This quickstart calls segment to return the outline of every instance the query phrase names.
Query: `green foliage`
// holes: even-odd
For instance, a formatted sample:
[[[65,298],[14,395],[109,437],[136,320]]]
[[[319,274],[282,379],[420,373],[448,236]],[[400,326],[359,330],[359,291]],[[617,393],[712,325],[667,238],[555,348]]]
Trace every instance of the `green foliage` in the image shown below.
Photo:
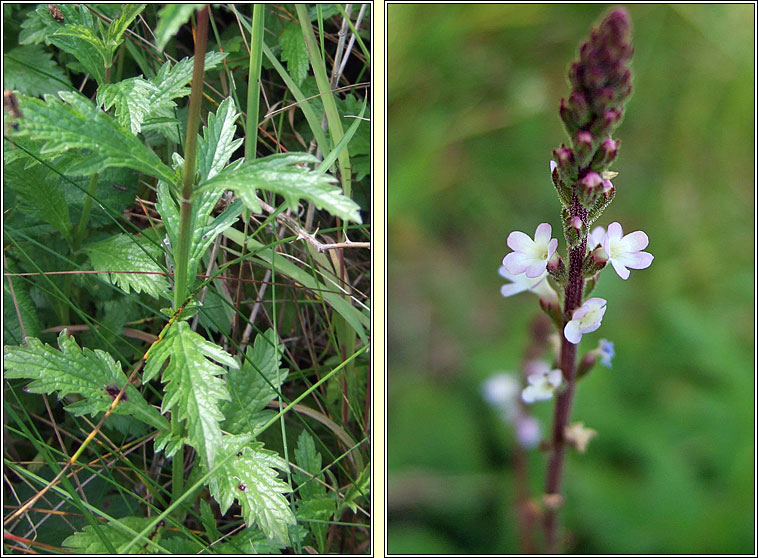
[[[10,278],[3,283],[3,333],[5,341],[20,344],[26,336],[31,337],[39,337],[40,323],[36,311],[34,303],[29,295],[26,286],[19,280],[13,281],[13,290],[9,284]]]
[[[282,60],[287,62],[287,69],[296,84],[301,85],[307,74],[308,66],[308,55],[302,35],[298,26],[293,24],[288,24],[285,27],[280,38],[280,45],[282,50],[281,55]]]
[[[295,459],[299,469],[294,470],[293,477],[294,482],[298,484],[298,489],[301,499],[298,503],[297,514],[299,518],[309,522],[308,527],[315,539],[320,552],[324,551],[327,532],[328,522],[337,510],[334,499],[327,496],[322,469],[322,457],[316,449],[314,439],[305,431],[300,434],[295,452]]]
[[[295,518],[290,509],[288,500],[282,495],[290,491],[289,486],[277,478],[276,469],[287,470],[288,464],[274,452],[263,449],[263,443],[247,444],[247,436],[225,436],[222,445],[219,449],[219,460],[222,464],[211,478],[209,483],[211,494],[219,503],[223,515],[236,499],[242,509],[242,514],[248,526],[255,524],[270,538],[284,545],[289,544],[288,525],[295,525]]]
[[[121,234],[99,242],[89,245],[86,249],[94,270],[115,271],[134,271],[143,272],[142,274],[114,273],[109,275],[112,282],[128,293],[132,290],[138,293],[144,292],[156,298],[170,298],[168,281],[163,274],[163,268],[158,263],[163,256],[160,246],[153,241],[148,241],[143,237],[137,237]]]
[[[78,161],[67,168],[72,175],[86,175],[98,172],[109,167],[127,167],[173,183],[174,173],[146,146],[135,136],[123,128],[110,116],[77,92],[59,92],[60,100],[48,95],[44,101],[31,98],[20,99],[24,118],[17,135],[28,136],[35,140],[45,140],[42,154],[59,154],[78,148]]]
[[[124,517],[117,520],[111,520],[107,524],[100,526],[100,531],[116,548],[131,542],[136,534],[153,521],[152,517]],[[91,526],[87,526],[81,531],[75,533],[64,540],[62,544],[73,553],[80,554],[108,554],[109,550],[96,530]],[[159,544],[164,528],[158,527],[152,537],[141,544],[133,547],[130,553],[137,554],[158,552],[161,548]]]
[[[158,14],[158,24],[155,31],[157,48],[162,51],[170,39],[174,36],[181,26],[187,22],[195,11],[202,8],[204,4],[168,4],[161,8]]]
[[[148,381],[159,374],[164,363],[169,362],[162,374],[166,395],[162,405],[162,412],[173,411],[182,421],[187,421],[189,441],[203,457],[208,467],[212,468],[221,445],[222,436],[219,424],[225,417],[219,408],[221,400],[230,398],[227,387],[220,377],[226,371],[210,359],[234,369],[239,366],[236,360],[217,346],[191,330],[186,322],[180,321],[170,325],[163,338],[154,345],[146,359],[144,380]]]
[[[249,9],[233,5],[213,6],[208,41],[202,81],[193,79],[197,5],[8,5],[4,11],[6,88],[14,91],[20,113],[7,96],[4,165],[4,269],[14,275],[4,282],[5,393],[8,415],[5,460],[22,481],[9,477],[14,513],[60,471],[60,463],[71,469],[47,489],[43,506],[33,505],[27,515],[34,524],[45,524],[34,539],[57,553],[281,553],[366,551],[369,518],[350,514],[354,476],[340,456],[350,447],[349,461],[362,469],[370,451],[365,434],[366,365],[352,365],[369,343],[370,250],[363,248],[323,254],[289,233],[299,227],[322,243],[370,240],[370,224],[344,225],[371,214],[368,200],[354,201],[329,173],[337,156],[359,151],[366,158],[366,122],[344,118],[345,133],[331,145],[322,126],[322,97],[305,100],[297,84],[313,82],[302,33],[289,8],[273,5],[258,6],[259,30],[287,63],[272,70],[246,49]],[[325,91],[347,116],[369,113],[364,86],[350,93]],[[370,73],[365,51],[345,49],[341,59],[352,58],[340,80],[344,86]],[[259,121],[240,122],[240,100],[256,100],[270,111]],[[321,9],[318,35],[342,27],[339,9]],[[328,486],[298,478],[299,489],[293,491],[289,460],[296,461]],[[6,519],[6,530],[21,541],[29,538],[27,523]],[[292,453],[304,429],[313,436],[306,452]],[[189,111],[190,85],[201,96],[198,110]],[[198,128],[195,158],[185,131]],[[315,156],[303,153],[313,139],[324,149]],[[242,27],[228,25],[226,11],[237,17]],[[336,400],[347,402],[350,412],[343,418]],[[195,161],[185,186],[185,161]],[[277,210],[261,212],[260,199]],[[114,406],[113,399],[123,386],[123,398]]]
[[[250,210],[257,212],[261,211],[260,203],[256,195],[256,190],[265,189],[283,196],[287,205],[294,209],[301,198],[313,203],[318,209],[324,209],[344,219],[360,223],[359,206],[348,197],[343,194],[333,178],[328,175],[315,172],[299,165],[318,162],[313,156],[304,153],[300,154],[289,153],[271,156],[246,163],[236,168],[224,171],[215,177],[202,183],[202,189],[233,190]]]
[[[29,160],[25,158],[6,165],[4,171],[4,185],[19,193],[20,204],[18,210],[33,218],[52,225],[66,240],[70,240],[72,228],[68,207],[65,200],[63,191],[59,188],[56,175],[47,168],[41,165],[33,165],[29,168],[25,168],[25,163]]]
[[[255,435],[259,433],[260,427],[270,419],[273,413],[263,411],[267,403],[278,397],[280,388],[287,377],[288,370],[280,367],[281,356],[283,349],[274,331],[270,329],[264,333],[257,335],[253,347],[248,347],[243,364],[240,368],[231,370],[227,376],[227,382],[230,395],[230,400],[221,406],[226,420],[223,425],[224,430],[233,434],[251,433]]]
[[[64,71],[53,59],[52,53],[38,45],[19,46],[4,53],[3,57],[4,63],[4,85],[5,89],[16,91],[28,96],[37,96],[57,93],[60,89],[69,90],[71,86],[70,80]]]
[[[27,338],[27,346],[5,346],[4,363],[7,378],[22,378],[34,380],[25,387],[28,392],[50,394],[57,392],[60,399],[73,394],[79,396],[64,408],[77,416],[86,414],[95,415],[108,409],[113,401],[112,396],[126,384],[127,377],[109,354],[100,350],[81,349],[74,339],[67,337],[64,330],[58,337],[59,351],[35,338]],[[118,414],[131,416],[157,429],[164,429],[169,425],[155,408],[148,404],[136,388],[130,384],[113,412]]]

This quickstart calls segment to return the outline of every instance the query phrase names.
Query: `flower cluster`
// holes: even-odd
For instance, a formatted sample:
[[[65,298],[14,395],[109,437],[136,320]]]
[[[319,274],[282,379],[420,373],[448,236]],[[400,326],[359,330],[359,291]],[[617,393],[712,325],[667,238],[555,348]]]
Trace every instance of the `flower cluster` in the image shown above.
[[[633,51],[630,40],[630,21],[625,9],[614,9],[592,33],[588,41],[580,47],[578,60],[571,65],[569,75],[572,88],[568,99],[561,100],[560,115],[570,137],[570,143],[552,151],[556,160],[550,161],[551,178],[563,207],[562,222],[568,250],[564,258],[557,251],[558,240],[553,238],[550,224],[541,222],[532,238],[520,231],[510,232],[506,243],[512,251],[504,257],[499,273],[511,283],[501,286],[501,294],[506,297],[526,291],[538,294],[542,308],[551,316],[567,343],[578,344],[583,335],[598,330],[607,307],[606,299],[588,296],[597,283],[601,270],[610,265],[622,280],[628,280],[631,269],[643,269],[651,266],[653,255],[645,251],[650,239],[642,230],[624,235],[621,223],[613,222],[606,229],[598,225],[590,231],[590,226],[615,198],[616,188],[612,181],[618,173],[608,169],[618,156],[620,142],[610,137],[623,116],[624,105],[632,90],[629,62]],[[529,398],[536,400],[546,395],[552,379],[544,375],[530,382]],[[611,364],[607,351],[593,356],[602,356],[602,362]]]

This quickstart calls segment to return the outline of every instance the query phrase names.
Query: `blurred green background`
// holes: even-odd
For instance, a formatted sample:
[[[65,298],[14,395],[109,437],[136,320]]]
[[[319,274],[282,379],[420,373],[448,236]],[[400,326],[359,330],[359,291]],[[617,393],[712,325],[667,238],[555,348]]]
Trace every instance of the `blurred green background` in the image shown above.
[[[746,553],[754,551],[754,255],[754,5],[630,5],[634,31],[634,93],[616,135],[623,143],[615,166],[617,197],[598,224],[620,221],[626,233],[641,229],[649,234],[653,265],[623,281],[610,270],[603,273],[594,294],[609,300],[602,328],[582,341],[580,353],[595,347],[600,336],[616,342],[613,369],[596,368],[579,386],[572,417],[599,431],[585,455],[569,452],[564,478],[567,500],[564,516],[574,553]],[[557,111],[560,99],[568,95],[567,68],[608,5],[389,5],[388,20],[388,551],[392,553],[511,553],[519,551],[514,509],[513,435],[481,398],[481,383],[497,370],[517,370],[528,344],[527,327],[540,308],[530,293],[502,299],[497,269],[507,251],[506,236],[515,229],[532,235],[538,223],[549,221],[564,253],[557,200],[549,178],[551,151],[566,140]],[[534,450],[530,455],[530,489],[539,496],[544,476],[544,457]],[[552,402],[532,407],[546,430],[551,418]]]

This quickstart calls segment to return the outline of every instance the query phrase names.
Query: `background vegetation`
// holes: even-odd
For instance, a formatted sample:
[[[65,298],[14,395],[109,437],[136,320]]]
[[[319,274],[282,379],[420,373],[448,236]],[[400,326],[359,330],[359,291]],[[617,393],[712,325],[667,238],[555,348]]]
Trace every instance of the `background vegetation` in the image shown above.
[[[370,549],[369,321],[370,317],[370,42],[370,5],[212,5],[204,76],[192,80],[192,57],[203,33],[196,5],[3,4],[4,87],[6,96],[3,191],[4,497],[4,553],[115,553],[129,550],[168,553],[369,553]],[[202,118],[197,163],[187,174],[194,188],[191,211],[179,217],[176,167],[193,160],[186,145],[190,80],[202,103],[189,120]],[[73,455],[79,460],[48,492],[42,490]],[[318,249],[348,240],[362,244],[339,250]],[[42,494],[26,514],[21,505]],[[191,236],[182,258],[178,247]],[[126,388],[126,375],[140,371]],[[124,397],[112,407],[122,385]]]
[[[613,369],[598,368],[580,384],[573,416],[600,432],[585,455],[569,453],[565,481],[570,550],[583,553],[746,553],[752,550],[754,526],[754,118],[754,5],[630,5],[634,29],[634,92],[617,135],[623,142],[615,168],[617,197],[602,219],[605,225],[618,219],[627,231],[646,230],[655,263],[624,282],[611,272],[604,273],[594,294],[610,300],[600,333],[586,336],[579,353],[593,347],[601,335],[616,343]],[[517,552],[512,434],[480,397],[481,382],[497,370],[517,370],[528,344],[527,326],[539,310],[534,297],[524,294],[505,300],[497,292],[503,281],[497,274],[510,230],[532,231],[543,220],[559,231],[559,205],[549,180],[548,160],[565,136],[558,115],[559,99],[568,95],[567,69],[578,48],[607,5],[390,6],[388,17],[388,247],[388,408],[389,552],[504,553]],[[544,481],[544,458],[535,451],[530,460],[530,489],[538,496]],[[544,403],[534,407],[546,429],[553,405]]]

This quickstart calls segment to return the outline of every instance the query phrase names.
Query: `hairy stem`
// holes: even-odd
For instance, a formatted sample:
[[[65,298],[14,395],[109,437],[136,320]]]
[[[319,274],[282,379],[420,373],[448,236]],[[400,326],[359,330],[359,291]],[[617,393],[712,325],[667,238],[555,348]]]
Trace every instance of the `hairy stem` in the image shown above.
[[[564,432],[569,421],[575,386],[576,362],[577,345],[570,343],[561,332],[562,341],[560,359],[560,367],[567,387],[557,396],[553,424],[551,450],[548,466],[545,493],[548,497],[544,518],[546,553],[552,554],[557,552],[560,545],[559,538],[560,527],[558,517],[560,506],[561,481],[566,447]],[[587,240],[585,236],[578,245],[569,250],[569,280],[565,288],[565,298],[563,327],[567,324],[576,308],[581,306],[584,287],[584,281],[582,273],[582,266],[586,251]],[[586,228],[588,216],[588,212],[580,203],[575,192],[570,210],[571,217],[580,217]]]
[[[178,244],[174,252],[175,260],[175,278],[174,307],[179,308],[183,305],[188,293],[188,270],[192,231],[192,203],[197,145],[197,138],[201,117],[204,64],[207,43],[209,8],[206,4],[198,13],[195,43],[195,51],[193,73],[184,157],[184,169]],[[184,451],[181,447],[173,457],[172,476],[172,498],[177,502],[184,492]],[[172,431],[179,436],[182,427],[172,412]]]
[[[209,14],[209,9],[207,5],[198,12],[193,73],[184,157],[184,167],[182,195],[181,200],[179,234],[178,246],[174,250],[176,271],[175,276],[174,307],[179,308],[184,302],[187,296],[189,279],[187,275],[191,240],[192,218],[192,197],[194,181],[197,142],[197,138],[201,117],[204,62],[206,52]]]

